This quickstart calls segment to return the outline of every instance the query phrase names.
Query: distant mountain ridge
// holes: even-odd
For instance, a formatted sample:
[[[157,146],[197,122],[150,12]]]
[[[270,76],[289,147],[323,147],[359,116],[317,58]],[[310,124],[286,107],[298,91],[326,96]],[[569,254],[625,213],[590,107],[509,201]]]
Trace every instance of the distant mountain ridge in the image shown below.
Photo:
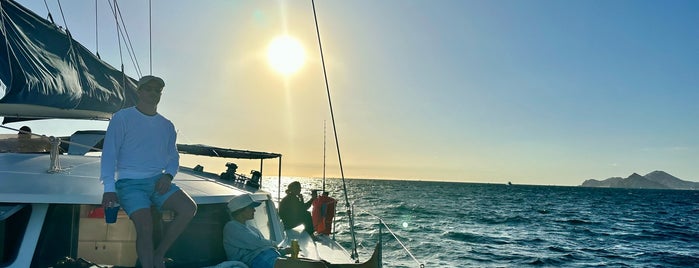
[[[586,187],[624,188],[651,189],[664,189],[687,190],[699,190],[699,182],[686,181],[673,176],[663,171],[654,171],[644,176],[642,176],[636,173],[631,174],[628,178],[614,177],[603,180],[588,179],[583,182],[581,186]]]

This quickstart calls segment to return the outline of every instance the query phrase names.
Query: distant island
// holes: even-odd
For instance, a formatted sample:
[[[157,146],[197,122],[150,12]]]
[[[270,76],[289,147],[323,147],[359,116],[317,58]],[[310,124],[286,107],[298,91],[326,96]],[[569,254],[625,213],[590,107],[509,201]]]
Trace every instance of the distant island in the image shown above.
[[[593,187],[616,188],[654,189],[694,190],[699,190],[699,182],[686,181],[673,176],[663,171],[654,171],[644,176],[642,176],[636,173],[631,174],[628,178],[614,177],[603,180],[598,180],[592,179],[586,180],[582,183],[581,187]]]

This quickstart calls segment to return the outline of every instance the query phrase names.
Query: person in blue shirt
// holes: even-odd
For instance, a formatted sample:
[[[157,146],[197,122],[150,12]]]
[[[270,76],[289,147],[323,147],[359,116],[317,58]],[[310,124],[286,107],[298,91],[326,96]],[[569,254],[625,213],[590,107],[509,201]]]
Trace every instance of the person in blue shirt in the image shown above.
[[[142,268],[156,267],[164,267],[165,254],[196,213],[196,203],[172,181],[176,175],[179,167],[179,156],[176,146],[176,133],[173,123],[156,111],[165,85],[161,78],[149,75],[141,78],[138,83],[138,101],[136,106],[123,109],[115,113],[109,123],[103,145],[101,160],[101,174],[100,179],[104,187],[102,204],[105,208],[119,203],[133,221],[136,231],[136,251]],[[154,248],[153,235],[153,222],[150,208],[154,205],[160,210],[169,210],[175,213],[175,219],[169,224],[157,248]]]

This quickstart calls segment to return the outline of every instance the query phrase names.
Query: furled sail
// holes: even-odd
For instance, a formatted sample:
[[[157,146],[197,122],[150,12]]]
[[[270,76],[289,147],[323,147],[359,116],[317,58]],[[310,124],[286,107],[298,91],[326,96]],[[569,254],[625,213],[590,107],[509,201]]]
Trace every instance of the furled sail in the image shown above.
[[[45,118],[90,119],[109,119],[113,113],[122,108],[135,105],[137,99],[136,90],[136,81],[110,66],[72,38],[69,32],[61,29],[51,22],[37,15],[12,0],[0,0],[0,17],[2,38],[0,44],[0,90],[4,85],[5,93],[0,102],[0,116],[5,116],[5,122],[14,118],[32,119]]]

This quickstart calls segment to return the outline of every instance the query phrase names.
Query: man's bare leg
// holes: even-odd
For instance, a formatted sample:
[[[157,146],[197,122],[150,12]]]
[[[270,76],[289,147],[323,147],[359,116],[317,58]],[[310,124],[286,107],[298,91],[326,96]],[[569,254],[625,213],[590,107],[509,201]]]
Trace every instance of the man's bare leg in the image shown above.
[[[131,220],[133,221],[136,232],[136,249],[138,258],[143,268],[149,268],[153,267],[153,226],[150,208],[145,209],[140,209],[132,213]]]
[[[165,254],[167,251],[177,238],[184,230],[195,214],[197,208],[195,202],[186,193],[180,190],[171,195],[163,204],[162,209],[173,211],[175,214],[174,220],[169,223],[161,240],[157,248],[153,253],[153,260],[156,267],[164,267],[163,263]]]

